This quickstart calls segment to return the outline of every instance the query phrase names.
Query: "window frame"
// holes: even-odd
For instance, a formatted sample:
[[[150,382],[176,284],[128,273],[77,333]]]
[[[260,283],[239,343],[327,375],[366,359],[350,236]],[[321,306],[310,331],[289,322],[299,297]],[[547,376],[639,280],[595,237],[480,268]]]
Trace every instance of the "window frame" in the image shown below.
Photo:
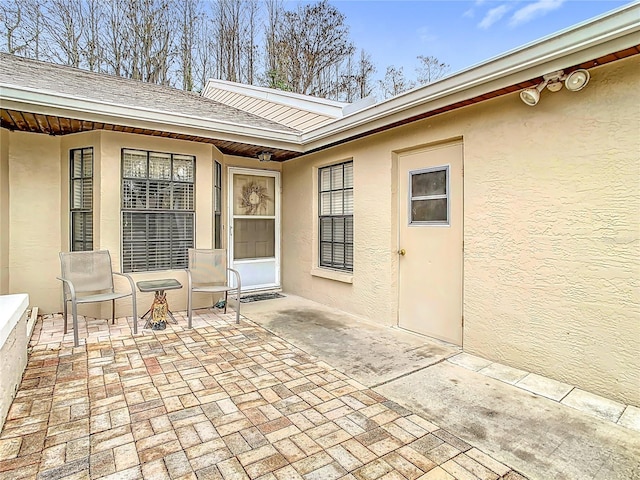
[[[317,168],[318,196],[318,253],[317,260],[319,268],[340,272],[353,273],[354,269],[354,223],[353,202],[355,190],[354,189],[354,164],[353,159]],[[343,192],[342,197],[342,214],[334,214],[322,215],[322,193],[331,193],[339,191]],[[333,231],[336,219],[344,219],[343,237],[343,241],[333,241]],[[330,171],[338,167],[342,167],[342,188],[333,188],[333,177]],[[331,219],[332,227],[332,240],[328,242],[323,240],[323,220]],[[344,214],[345,200],[344,191],[351,191],[351,213]],[[335,262],[335,245],[340,243],[343,247],[343,262]],[[328,190],[323,190],[322,185],[322,176],[324,170],[329,170],[329,176],[330,182]],[[345,165],[350,165],[352,170],[351,179],[351,186],[345,187]],[[331,244],[331,258],[328,262],[323,259],[323,244]],[[350,223],[351,229],[350,233],[351,241],[347,241],[348,234],[347,219],[350,219]],[[347,262],[347,252],[349,246],[351,253],[351,264]]]
[[[215,249],[221,249],[223,244],[222,233],[222,181],[222,164],[216,160],[214,163],[214,177],[213,200],[213,211],[214,217],[213,225],[214,229],[213,234],[214,238],[213,239]]]
[[[132,148],[121,148],[121,169],[120,173],[121,187],[121,199],[120,203],[121,221],[120,235],[121,245],[121,267],[123,272],[129,273],[174,270],[187,267],[187,249],[195,246],[196,228],[195,206],[196,198],[196,156],[187,154],[163,152]],[[157,267],[152,266],[153,257],[148,254],[150,245],[157,242],[160,237],[154,238],[149,238],[149,232],[151,220],[166,219],[169,214],[169,220],[180,218],[188,219],[191,223],[185,227],[191,230],[187,241],[179,237],[175,240],[171,233],[173,228],[169,225],[169,253],[163,252],[169,257],[168,264]],[[128,214],[132,219],[135,214],[144,214],[145,236],[144,240],[131,240],[125,241],[125,225]],[[125,156],[127,152],[131,152],[146,155],[146,172],[144,176],[125,176]],[[144,207],[126,205],[130,198],[125,192],[125,185],[127,181],[145,182]],[[149,171],[150,161],[153,154],[160,157],[167,156],[170,162],[169,171],[169,178],[152,178]],[[161,184],[169,188],[169,208],[158,207],[150,208],[152,191],[150,186],[155,183],[156,188]],[[136,264],[125,257],[126,246],[130,246],[132,252],[141,242],[146,245],[145,250],[147,254],[145,258],[143,268],[138,268]],[[185,180],[175,179],[175,160],[189,160],[191,164],[191,180]],[[188,208],[172,208],[176,193],[186,195]],[[175,261],[176,247],[172,246],[174,241],[184,242],[184,253]],[[162,257],[155,256],[156,263],[161,263]],[[190,186],[190,188],[180,187],[185,185]]]
[[[450,226],[451,218],[450,176],[451,169],[449,164],[432,167],[408,171],[408,216],[407,221],[409,226]],[[414,175],[437,172],[444,170],[446,179],[445,185],[446,193],[444,194],[423,195],[413,196],[413,184],[412,179]],[[438,199],[445,199],[447,202],[447,220],[413,221],[413,213],[412,204],[414,200],[435,200]]]
[[[78,148],[70,149],[69,160],[69,251],[89,251],[93,250],[93,216],[94,172],[94,147],[82,147]],[[76,193],[74,185],[76,181],[84,182],[82,181],[89,180],[89,194],[85,196],[84,184],[82,190],[81,207],[75,207],[76,201]],[[75,222],[77,218],[83,218],[82,238],[79,239],[75,237]],[[80,152],[80,176],[75,177],[75,161],[74,157],[76,152]],[[85,152],[90,152],[90,175],[85,175]],[[89,208],[83,206],[87,197],[89,200]],[[90,232],[87,231],[87,217],[90,221]],[[76,249],[77,244],[83,245],[80,249]]]

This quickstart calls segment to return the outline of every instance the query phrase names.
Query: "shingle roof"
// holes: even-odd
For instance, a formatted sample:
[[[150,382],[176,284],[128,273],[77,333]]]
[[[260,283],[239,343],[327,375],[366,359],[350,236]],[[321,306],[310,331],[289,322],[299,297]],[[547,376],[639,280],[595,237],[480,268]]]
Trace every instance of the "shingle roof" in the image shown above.
[[[96,100],[116,105],[127,106],[231,123],[239,125],[297,134],[298,130],[201,96],[197,94],[165,86],[147,83],[102,73],[96,73],[70,67],[23,58],[0,52],[0,84],[13,85],[55,94],[90,100]],[[14,79],[19,79],[19,85]]]

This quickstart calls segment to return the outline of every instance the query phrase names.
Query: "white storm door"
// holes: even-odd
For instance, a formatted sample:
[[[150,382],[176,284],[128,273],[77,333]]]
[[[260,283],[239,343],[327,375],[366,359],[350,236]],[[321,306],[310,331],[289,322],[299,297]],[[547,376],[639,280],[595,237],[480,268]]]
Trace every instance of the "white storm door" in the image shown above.
[[[463,187],[462,168],[463,156],[462,143],[455,143],[403,153],[398,156],[399,212],[399,327],[460,345],[462,344],[463,235]]]
[[[280,287],[280,172],[235,168],[229,168],[229,209],[228,250],[230,267],[239,271],[242,283],[242,290],[246,291]],[[231,280],[235,282],[235,277],[231,276]]]

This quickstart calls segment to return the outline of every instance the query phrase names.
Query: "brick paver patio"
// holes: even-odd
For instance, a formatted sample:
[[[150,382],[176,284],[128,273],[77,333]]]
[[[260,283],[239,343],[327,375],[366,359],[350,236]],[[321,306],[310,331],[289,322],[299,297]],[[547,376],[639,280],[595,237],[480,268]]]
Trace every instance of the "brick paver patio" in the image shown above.
[[[328,365],[244,318],[239,326],[234,323],[234,313],[223,314],[201,311],[194,319],[194,329],[187,331],[184,316],[176,315],[180,323],[160,332],[142,330],[133,337],[125,318],[110,326],[105,320],[86,319],[80,327],[81,347],[73,348],[72,335],[62,336],[62,318],[58,315],[39,322],[33,335],[28,367],[0,436],[0,479],[222,479],[397,479],[523,479],[520,475],[423,418],[367,388]]]

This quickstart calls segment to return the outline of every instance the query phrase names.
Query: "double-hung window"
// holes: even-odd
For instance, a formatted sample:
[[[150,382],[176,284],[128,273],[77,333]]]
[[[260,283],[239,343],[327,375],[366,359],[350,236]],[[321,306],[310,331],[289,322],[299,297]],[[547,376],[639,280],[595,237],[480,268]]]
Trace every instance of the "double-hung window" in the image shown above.
[[[74,149],[70,151],[70,251],[88,251],[93,249],[93,147]]]
[[[128,272],[162,270],[183,268],[187,267],[187,250],[194,246],[195,200],[195,156],[126,149],[122,149],[122,262],[123,271]]]
[[[214,248],[218,249],[222,248],[222,167],[219,162],[215,161],[214,166]]]
[[[340,164],[322,168],[318,170],[319,189],[319,265],[323,267],[347,271],[353,271],[353,162],[346,162]]]

